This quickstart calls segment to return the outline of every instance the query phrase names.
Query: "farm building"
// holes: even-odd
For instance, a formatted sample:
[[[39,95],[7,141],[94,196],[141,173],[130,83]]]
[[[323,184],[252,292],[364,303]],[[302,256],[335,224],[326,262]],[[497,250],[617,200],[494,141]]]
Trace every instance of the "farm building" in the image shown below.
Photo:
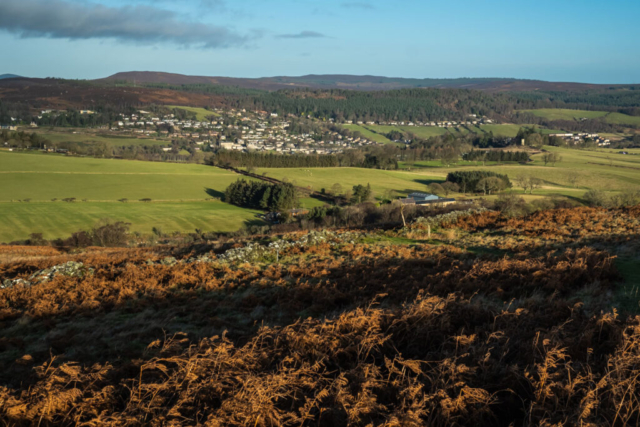
[[[433,194],[417,192],[413,192],[408,195],[408,197],[414,199],[417,204],[428,201],[435,200],[439,199],[439,196]]]
[[[407,199],[401,199],[401,203],[406,204],[414,204],[420,206],[426,206],[430,207],[435,206],[439,207],[446,206],[457,202],[454,198],[442,198],[436,195],[427,193],[414,192],[409,194]]]

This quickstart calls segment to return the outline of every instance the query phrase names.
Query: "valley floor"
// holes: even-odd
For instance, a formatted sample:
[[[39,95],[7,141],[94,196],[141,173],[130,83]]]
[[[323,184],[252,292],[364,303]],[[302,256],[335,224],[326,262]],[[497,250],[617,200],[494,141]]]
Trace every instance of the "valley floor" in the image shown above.
[[[260,212],[226,204],[220,201],[227,186],[242,176],[230,171],[203,165],[100,159],[0,151],[0,210],[3,214],[0,223],[0,243],[28,238],[30,233],[41,233],[48,239],[65,237],[81,229],[88,229],[104,218],[131,223],[131,230],[149,235],[154,227],[165,232],[193,232],[196,228],[208,232],[223,232],[237,230],[247,225],[264,224],[258,217]],[[444,181],[449,172],[457,170],[489,170],[508,175],[512,181],[519,175],[535,176],[543,180],[544,186],[525,198],[532,199],[547,196],[565,197],[580,203],[583,194],[590,189],[598,189],[613,193],[640,188],[640,157],[635,150],[627,150],[630,154],[624,155],[612,150],[587,151],[545,147],[562,155],[562,161],[554,165],[545,165],[540,154],[534,154],[531,164],[494,164],[483,166],[479,163],[465,162],[447,167],[432,161],[401,163],[399,171],[356,168],[260,168],[258,173],[316,191],[329,191],[336,182],[346,191],[359,184],[370,184],[377,199],[401,197],[413,191],[428,192],[428,184]],[[308,208],[323,204],[318,199],[305,198],[301,204]],[[519,194],[524,192],[516,186],[510,191]],[[456,198],[471,196],[453,193]],[[61,201],[70,198],[75,199],[73,203]]]

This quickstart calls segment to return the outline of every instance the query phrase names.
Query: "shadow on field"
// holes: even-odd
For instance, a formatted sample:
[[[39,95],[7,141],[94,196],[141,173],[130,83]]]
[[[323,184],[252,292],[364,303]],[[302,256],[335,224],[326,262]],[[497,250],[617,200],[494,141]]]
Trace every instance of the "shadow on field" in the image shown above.
[[[210,196],[214,198],[218,198],[222,200],[224,196],[224,193],[213,189],[211,188],[206,187],[205,190],[206,193]]]
[[[418,179],[413,181],[416,182],[414,183],[421,184],[427,186],[432,184],[437,183],[441,184],[444,180],[430,179]]]

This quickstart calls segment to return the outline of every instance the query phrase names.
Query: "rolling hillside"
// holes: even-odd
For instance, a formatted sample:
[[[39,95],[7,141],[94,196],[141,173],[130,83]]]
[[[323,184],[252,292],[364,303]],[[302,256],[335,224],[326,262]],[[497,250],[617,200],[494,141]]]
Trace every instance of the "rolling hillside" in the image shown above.
[[[49,155],[0,152],[0,174],[3,184],[0,188],[0,208],[3,220],[0,225],[0,242],[27,238],[30,233],[43,233],[46,238],[68,237],[72,232],[91,227],[103,218],[131,223],[131,230],[147,234],[156,226],[166,232],[180,231],[193,232],[196,228],[209,231],[235,231],[247,223],[259,222],[256,217],[258,212],[223,203],[219,200],[227,186],[239,177],[234,173],[206,166],[87,158],[79,158]],[[68,198],[74,198],[75,202],[63,202]],[[139,199],[152,199],[145,203]]]

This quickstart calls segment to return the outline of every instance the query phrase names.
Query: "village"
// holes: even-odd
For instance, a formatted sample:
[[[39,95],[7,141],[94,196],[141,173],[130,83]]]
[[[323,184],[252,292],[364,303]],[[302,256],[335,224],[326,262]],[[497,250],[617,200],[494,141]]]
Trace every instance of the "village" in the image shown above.
[[[494,124],[494,120],[470,113],[464,121],[362,121],[344,120],[338,122],[331,118],[324,120],[315,119],[308,115],[301,117],[290,114],[283,118],[273,112],[214,108],[207,111],[208,115],[190,113],[189,107],[157,107],[152,111],[138,110],[134,113],[118,116],[117,120],[109,124],[71,130],[72,134],[89,135],[96,131],[98,135],[117,138],[128,137],[143,141],[147,139],[166,144],[160,144],[158,149],[168,153],[179,153],[182,147],[187,147],[192,152],[196,151],[213,152],[223,150],[246,152],[267,152],[285,154],[338,154],[350,149],[384,144],[367,138],[348,126],[392,126],[457,128],[461,126],[477,126]],[[562,139],[566,145],[594,145],[605,147],[610,145],[610,141],[596,133],[553,133],[548,136]],[[35,129],[50,119],[66,113],[66,110],[41,110],[29,127]],[[1,130],[17,131],[20,127],[13,125],[3,125]],[[97,113],[92,110],[79,110],[79,114],[88,117]],[[394,141],[409,144],[411,140],[400,139]]]
[[[153,138],[167,139],[167,146],[161,149],[166,152],[173,150],[174,143],[185,142],[195,144],[195,150],[212,151],[218,150],[255,151],[265,151],[286,154],[333,154],[340,153],[347,149],[379,144],[363,137],[350,135],[324,129],[321,131],[291,132],[292,116],[286,119],[279,118],[277,113],[268,113],[263,111],[253,112],[232,109],[228,110],[214,109],[206,120],[190,118],[178,118],[176,114],[155,114],[149,111],[140,110],[136,113],[122,117],[111,125],[100,125],[96,129],[113,135],[133,137],[140,139]],[[62,111],[46,110],[38,117],[41,118],[46,114],[52,115],[64,113]],[[82,110],[81,114],[94,114],[89,110]],[[38,127],[35,122],[31,127]]]
[[[551,137],[555,137],[563,139],[568,145],[574,145],[583,144],[591,142],[597,144],[597,146],[603,147],[610,146],[610,140],[603,137],[596,133],[556,133],[548,135]]]
[[[345,120],[343,124],[371,125],[394,126],[409,126],[428,127],[453,128],[461,126],[474,126],[486,124],[493,124],[494,121],[485,117],[479,117],[475,114],[469,114],[466,121],[451,121],[447,120],[426,122],[418,121],[415,122],[411,121],[359,121]]]

